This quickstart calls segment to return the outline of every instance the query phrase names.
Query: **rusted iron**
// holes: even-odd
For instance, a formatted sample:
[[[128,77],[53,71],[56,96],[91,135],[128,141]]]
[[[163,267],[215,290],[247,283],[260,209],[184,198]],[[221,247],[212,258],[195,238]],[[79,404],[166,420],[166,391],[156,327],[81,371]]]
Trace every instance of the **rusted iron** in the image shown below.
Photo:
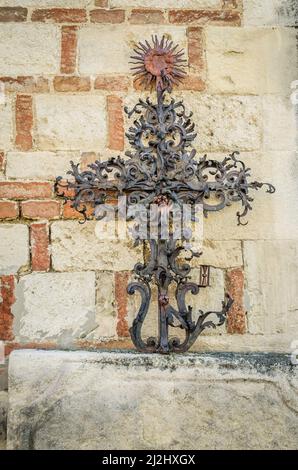
[[[173,230],[169,231],[168,239],[160,237],[161,221],[165,211],[170,212],[174,203],[180,207],[184,204],[193,207],[197,204],[201,204],[205,217],[208,213],[221,210],[233,203],[239,203],[243,208],[236,213],[238,225],[246,225],[244,218],[251,209],[253,199],[250,192],[266,186],[269,194],[276,190],[271,184],[250,180],[250,169],[238,158],[238,152],[233,152],[221,161],[207,159],[206,155],[199,159],[195,158],[195,149],[189,149],[196,136],[191,118],[192,113],[187,114],[182,101],[166,100],[166,95],[185,75],[183,53],[167,39],[154,37],[151,44],[147,41],[137,44],[133,58],[135,75],[146,87],[155,86],[157,98],[155,103],[149,99],[139,100],[132,110],[125,109],[128,116],[136,118],[126,135],[133,150],[126,152],[128,159],[124,160],[119,156],[90,164],[87,171],[80,171],[78,164],[71,163],[71,180],[65,181],[59,176],[55,184],[56,193],[67,201],[71,201],[72,207],[82,214],[85,220],[94,217],[99,220],[108,214],[107,205],[116,194],[127,197],[128,210],[140,204],[148,216],[149,240],[142,241],[137,223],[134,232],[135,244],[144,243],[148,246],[150,254],[144,264],[136,263],[134,270],[137,279],[128,286],[128,294],[140,293],[141,304],[130,331],[132,340],[139,351],[164,353],[175,352],[184,352],[190,348],[200,333],[207,328],[223,325],[233,301],[227,294],[220,311],[193,312],[191,307],[186,305],[186,293],[198,294],[200,287],[209,286],[209,267],[201,266],[199,285],[189,281],[191,268],[189,263],[181,263],[178,258],[185,248],[184,242],[189,242],[189,236],[182,234],[180,240],[175,239]],[[151,284],[157,285],[159,328],[158,336],[142,339],[142,328],[151,300]],[[150,217],[152,205],[157,205],[157,239],[150,236]],[[169,335],[169,329],[178,327],[184,331],[184,339]],[[170,302],[169,287],[173,283],[176,287],[175,299],[177,307],[173,307]],[[187,247],[191,255],[184,258],[188,261],[200,254]],[[90,207],[94,209],[92,217],[88,215]]]

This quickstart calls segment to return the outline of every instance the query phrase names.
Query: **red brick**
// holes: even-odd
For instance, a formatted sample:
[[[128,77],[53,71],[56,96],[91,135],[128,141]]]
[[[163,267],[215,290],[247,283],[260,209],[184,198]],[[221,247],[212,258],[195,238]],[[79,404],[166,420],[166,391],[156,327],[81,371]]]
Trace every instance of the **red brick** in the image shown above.
[[[131,339],[127,339],[127,337],[123,338],[119,338],[118,340],[100,341],[81,340],[77,340],[76,343],[77,348],[87,350],[95,351],[99,349],[110,350],[115,350],[130,349],[130,350],[134,347],[132,342]]]
[[[66,204],[63,205],[63,218],[68,219],[82,219],[85,217],[84,216],[71,206],[71,201],[67,201]],[[90,206],[87,206],[87,211],[86,215],[90,217],[93,215],[94,210],[95,209]]]
[[[79,219],[83,220],[84,216],[72,207],[71,206],[71,201],[67,201],[62,207],[63,207],[63,218],[66,219]],[[117,196],[113,193],[108,194],[109,198],[108,199],[108,204],[114,206],[118,204]],[[94,209],[91,205],[87,205],[87,210],[86,215],[91,218],[94,217]]]
[[[129,330],[127,318],[127,289],[130,273],[128,272],[115,272],[115,296],[117,308],[117,324],[116,329],[118,336],[123,337],[129,337]]]
[[[54,87],[55,91],[62,92],[77,92],[90,91],[91,89],[91,82],[89,77],[62,76],[58,76],[54,78]]]
[[[32,182],[10,181],[0,181],[0,198],[11,199],[39,199],[48,198],[52,196],[52,184],[48,182]]]
[[[227,272],[226,284],[227,282],[227,291],[234,301],[232,306],[227,317],[227,329],[228,333],[237,334],[244,334],[246,331],[246,313],[243,300],[244,294],[244,274],[241,268],[237,268]]]
[[[4,171],[5,165],[5,156],[4,152],[0,151],[0,171]]]
[[[90,11],[90,18],[91,22],[96,23],[111,23],[115,24],[117,23],[121,23],[125,21],[125,11],[123,10],[110,10],[96,9],[98,10],[94,10]]]
[[[226,25],[227,24],[236,26],[241,25],[241,17],[240,13],[236,11],[224,10],[171,10],[169,13],[169,22],[179,24],[193,24],[204,25],[209,23]]]
[[[161,24],[165,22],[165,18],[163,13],[164,12],[160,10],[144,9],[134,9],[131,14],[129,18],[130,23],[135,24]]]
[[[9,342],[5,343],[5,354],[6,358],[12,351],[20,349],[38,349],[43,350],[41,349],[47,350],[54,349],[58,350],[58,346],[57,343],[51,342],[32,342],[20,343],[12,342]]]
[[[59,192],[58,190],[58,194],[62,195],[62,192],[65,197],[74,197],[75,195],[75,190],[72,188],[67,188],[62,186],[66,186],[68,180],[64,179],[66,180],[61,179],[63,180],[60,180],[60,184],[62,185],[61,189],[58,185]]]
[[[130,78],[126,76],[114,76],[98,75],[95,80],[94,85],[94,89],[113,91],[127,91],[130,86]]]
[[[85,9],[78,9],[56,8],[50,9],[40,9],[34,10],[31,17],[32,21],[46,22],[63,23],[79,23],[86,22],[87,18]]]
[[[188,52],[189,66],[194,69],[199,70],[202,72],[206,70],[205,50],[204,37],[204,32],[203,28],[197,27],[189,27],[187,31],[188,41]]]
[[[116,350],[117,349],[132,349],[133,345],[131,340],[127,338],[119,338],[118,340],[104,341],[76,340],[75,344],[75,348],[80,350],[81,349],[87,350],[108,349]],[[20,349],[30,349],[51,350],[60,349],[56,342],[31,342],[19,343],[10,341],[5,343],[5,356],[9,356],[12,351]]]
[[[13,201],[0,201],[0,219],[14,219],[18,217],[19,216],[19,212],[18,203],[17,203]]]
[[[124,127],[123,110],[123,106],[122,99],[117,96],[113,95],[109,95],[107,98],[108,124],[108,147],[112,150],[124,150]]]
[[[94,5],[98,7],[102,7],[104,8],[108,7],[108,0],[95,0]]]
[[[91,170],[88,167],[88,165],[95,162],[95,161],[99,159],[99,155],[95,152],[83,152],[81,155],[80,163],[80,167],[81,171]]]
[[[179,84],[177,88],[182,90],[191,91],[205,91],[206,87],[206,84],[204,80],[199,76],[191,75],[187,75],[183,81]]]
[[[10,92],[15,93],[13,92],[26,93],[33,93],[35,92],[40,93],[49,92],[49,82],[46,78],[42,77],[37,77],[37,78],[30,76],[20,76],[15,78],[13,77],[0,77],[0,82],[4,82],[6,92]]]
[[[30,227],[30,239],[31,253],[32,271],[48,271],[50,268],[50,263],[49,240],[49,228],[47,223],[33,223]]]
[[[60,210],[61,204],[59,201],[53,200],[44,200],[42,201],[26,201],[21,203],[21,213],[24,218],[33,219],[52,219],[59,218],[60,214]]]
[[[76,68],[77,46],[77,26],[63,26],[61,34],[61,62],[60,67],[61,73],[70,74],[75,72]]]
[[[17,148],[21,150],[26,151],[32,149],[33,140],[32,137],[33,120],[32,99],[32,95],[17,95],[16,100],[16,138],[15,143]]]
[[[14,291],[15,285],[14,276],[10,275],[5,276],[0,276],[0,298],[1,296],[0,305],[0,340],[5,341],[10,341],[14,339],[13,330],[13,321],[12,306],[15,301]]]
[[[21,22],[26,21],[27,17],[27,8],[17,7],[1,7],[0,10],[0,22]]]

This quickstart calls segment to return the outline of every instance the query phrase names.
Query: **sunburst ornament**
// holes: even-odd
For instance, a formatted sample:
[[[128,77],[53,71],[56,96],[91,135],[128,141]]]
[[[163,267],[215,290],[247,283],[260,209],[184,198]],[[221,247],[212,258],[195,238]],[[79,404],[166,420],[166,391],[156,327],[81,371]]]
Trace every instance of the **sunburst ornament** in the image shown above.
[[[134,51],[136,55],[131,56],[132,64],[135,65],[132,69],[137,80],[146,88],[155,86],[157,91],[161,91],[166,90],[171,91],[172,87],[182,81],[186,74],[184,70],[187,61],[183,58],[184,54],[184,50],[182,49],[177,51],[178,45],[173,46],[173,41],[169,41],[164,35],[160,41],[156,36],[152,36],[152,46],[146,39],[144,43],[139,42],[135,48]]]

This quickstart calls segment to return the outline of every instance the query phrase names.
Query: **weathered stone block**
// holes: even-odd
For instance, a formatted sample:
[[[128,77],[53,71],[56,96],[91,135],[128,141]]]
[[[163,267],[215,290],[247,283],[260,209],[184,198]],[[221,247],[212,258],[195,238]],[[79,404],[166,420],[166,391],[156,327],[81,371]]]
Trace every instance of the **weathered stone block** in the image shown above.
[[[192,347],[190,351],[203,352],[212,352],[216,351],[221,352],[233,352],[254,353],[258,352],[269,353],[269,352],[291,354],[294,349],[290,347],[293,341],[293,335],[289,333],[285,333],[265,334],[267,335],[246,333],[244,334],[227,334],[223,335],[219,334],[209,335],[201,335]]]
[[[82,225],[75,221],[53,222],[51,231],[52,247],[52,261],[54,270],[61,271],[76,269],[77,270],[85,270],[92,269],[97,270],[124,271],[131,270],[137,262],[142,260],[142,251],[141,247],[134,249],[132,240],[122,240],[115,237],[110,240],[105,232],[101,231],[102,224],[94,222],[88,222]],[[107,224],[113,228],[113,224]]]
[[[1,124],[0,129],[0,148],[5,149],[10,149],[12,141],[13,123],[13,119],[11,103],[10,99],[7,97],[5,97],[5,104],[0,104],[0,120]]]
[[[59,30],[55,25],[44,25],[21,23],[6,23],[1,25],[0,36],[0,75],[8,76],[21,75],[58,73],[59,68],[60,39]]]
[[[130,69],[129,58],[132,52],[132,47],[139,41],[146,37],[150,38],[153,33],[159,36],[165,34],[170,37],[182,47],[186,47],[186,29],[182,27],[147,25],[138,25],[130,26],[128,30],[127,27],[120,25],[116,28],[112,25],[93,25],[84,27],[78,32],[79,38],[78,46],[79,48],[79,72],[83,74],[131,73]],[[98,44],[100,44],[100,54],[98,50]]]
[[[297,368],[291,366],[288,355],[194,354],[169,356],[126,353],[50,352],[24,350],[13,352],[10,358],[9,373],[10,404],[8,422],[8,449],[155,449],[295,449],[297,444],[297,381]]]
[[[244,255],[246,286],[245,293],[246,306],[247,308],[248,331],[253,334],[269,335],[280,333],[289,333],[289,349],[291,341],[297,340],[298,322],[297,314],[298,306],[298,241],[293,241],[282,240],[280,241],[244,241]]]
[[[287,152],[281,151],[271,152],[267,151],[263,153],[241,153],[239,158],[244,161],[247,167],[251,168],[251,181],[271,182],[276,188],[276,193],[272,195],[267,194],[265,188],[250,193],[255,200],[251,203],[253,210],[249,211],[243,222],[248,221],[247,225],[237,226],[236,212],[242,209],[240,203],[235,203],[221,211],[208,214],[208,218],[203,220],[204,238],[210,240],[220,240],[271,239],[285,239],[298,240],[298,217],[297,204],[298,190],[296,182],[298,173],[297,158],[295,152]],[[208,157],[222,160],[223,155],[208,153]],[[289,200],[293,201],[290,205],[284,202]]]
[[[243,262],[242,258],[242,254],[241,241],[237,240],[225,241],[207,240],[205,239],[202,246],[202,255],[198,258],[193,258],[192,262],[192,266],[208,265],[212,266],[216,268],[229,268],[242,266]]]
[[[294,29],[251,28],[225,27],[208,27],[206,31],[206,46],[208,78],[208,88],[211,93],[226,93],[251,94],[280,93],[289,96],[289,84],[296,79],[297,72],[296,67],[296,34]]]
[[[97,273],[96,294],[96,318],[97,328],[83,339],[90,340],[104,340],[117,337],[116,330],[117,318],[117,314],[115,302],[115,296],[114,273],[101,271]]]
[[[264,132],[263,141],[264,149],[273,151],[282,150],[296,150],[297,126],[297,120],[294,107],[289,98],[284,98],[276,96],[270,96],[268,95],[263,97],[263,126]],[[288,88],[290,84],[289,81],[287,84]]]
[[[197,136],[193,143],[194,148],[198,151],[198,157],[207,152],[228,152],[236,150],[243,151],[250,151],[260,149],[262,140],[263,112],[262,101],[261,97],[254,96],[218,95],[212,95],[193,92],[176,90],[174,93],[175,101],[182,100],[188,114],[191,110],[194,115],[190,118],[195,124],[195,130]],[[131,93],[124,97],[124,105],[131,109],[139,98],[145,99],[149,95],[154,103],[157,97],[147,92],[141,93]],[[131,124],[131,119],[126,118],[125,128]],[[128,143],[126,138],[125,143],[128,149]]]
[[[39,148],[47,150],[57,149],[64,150],[93,150],[105,148],[106,134],[106,119],[105,100],[104,96],[76,95],[36,95],[37,140]]]
[[[95,319],[95,274],[91,272],[73,272],[71,273],[46,273],[42,274],[36,273],[22,277],[16,287],[15,293],[16,301],[13,307],[14,321],[14,333],[18,342],[55,342],[64,346],[69,346],[76,340],[84,337],[97,326]]]
[[[32,179],[53,180],[58,176],[66,177],[66,174],[70,167],[70,160],[78,163],[80,159],[80,155],[79,152],[48,152],[44,151],[42,152],[9,152],[7,155],[6,174],[8,178]]]
[[[24,268],[29,262],[29,239],[28,228],[26,225],[18,224],[2,224],[0,227],[0,274],[12,274],[17,273],[19,269]]]
[[[244,26],[293,26],[297,25],[298,19],[298,6],[296,0],[243,0],[243,22]]]
[[[251,96],[231,96],[209,95],[203,95],[199,93],[189,93],[185,92],[181,95],[176,92],[176,96],[181,96],[185,104],[187,111],[193,111],[192,121],[195,123],[198,136],[193,145],[202,152],[206,151],[249,150],[259,149],[261,144],[262,109],[260,97]]]

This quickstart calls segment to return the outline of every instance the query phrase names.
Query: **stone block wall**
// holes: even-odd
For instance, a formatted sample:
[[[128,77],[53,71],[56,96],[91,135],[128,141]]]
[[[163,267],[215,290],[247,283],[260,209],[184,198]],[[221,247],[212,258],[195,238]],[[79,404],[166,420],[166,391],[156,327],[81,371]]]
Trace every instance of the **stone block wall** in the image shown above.
[[[53,195],[53,181],[56,176],[65,174],[71,160],[80,163],[82,169],[92,161],[123,153],[129,147],[124,135],[128,125],[122,107],[133,104],[139,95],[146,96],[134,83],[128,62],[132,46],[142,38],[150,38],[151,34],[166,35],[184,47],[188,61],[188,77],[173,94],[183,98],[188,110],[193,110],[198,135],[194,144],[200,157],[206,152],[210,157],[222,158],[232,150],[239,150],[256,179],[273,182],[278,192],[271,197],[260,191],[255,196],[254,209],[246,226],[236,227],[235,206],[210,216],[204,223],[204,255],[194,263],[194,282],[201,264],[211,265],[211,285],[191,301],[197,308],[219,308],[226,290],[234,296],[235,302],[226,326],[214,332],[206,332],[193,347],[198,350],[289,352],[293,340],[298,339],[298,169],[295,137],[296,125],[291,83],[298,78],[296,62],[296,1],[290,0],[0,0],[0,122],[0,340],[5,341],[7,355],[15,348],[131,348],[128,329],[136,310],[138,300],[127,297],[126,290],[134,263],[143,257],[142,249],[133,249],[131,242],[117,241],[104,242],[95,235],[95,223],[78,224],[77,214]]]

